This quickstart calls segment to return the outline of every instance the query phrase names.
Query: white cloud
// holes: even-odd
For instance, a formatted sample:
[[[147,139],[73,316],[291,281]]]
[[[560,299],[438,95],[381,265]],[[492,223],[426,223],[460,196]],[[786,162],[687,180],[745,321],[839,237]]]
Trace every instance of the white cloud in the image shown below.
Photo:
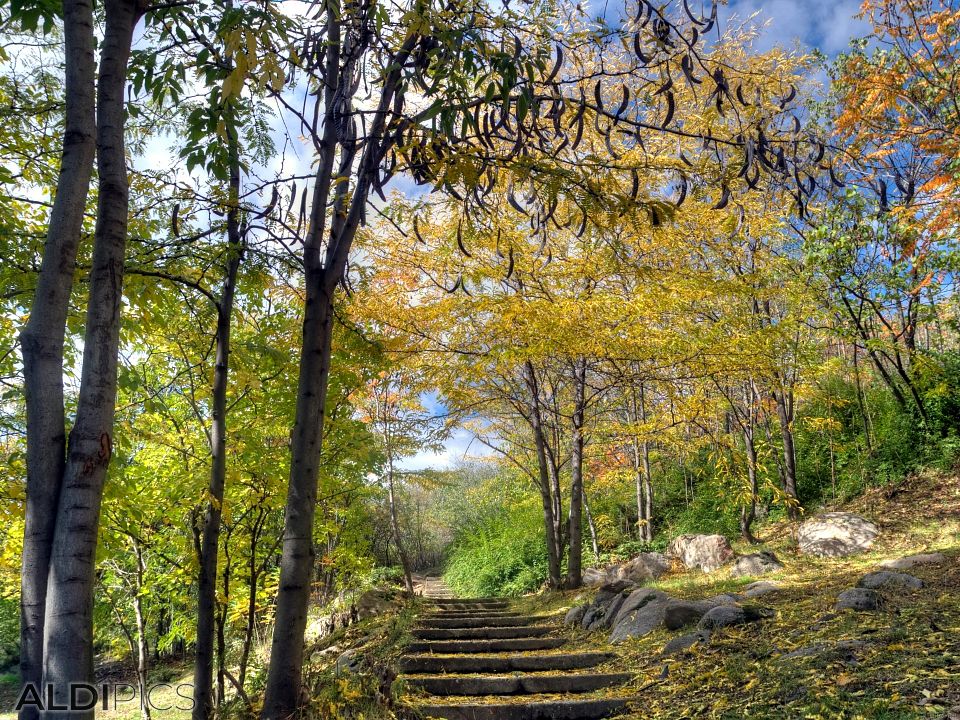
[[[466,460],[491,456],[494,452],[478,441],[470,431],[463,428],[455,430],[439,452],[421,452],[400,462],[399,467],[404,470],[413,471],[426,469],[447,470],[452,468]]]
[[[760,34],[755,45],[757,50],[764,51],[778,45],[789,47],[799,44],[807,48],[818,48],[828,55],[833,55],[845,49],[851,37],[863,35],[869,30],[868,24],[856,17],[860,7],[860,0],[732,0],[728,6],[721,8],[719,17],[725,23],[734,18],[744,20],[757,13],[757,22]]]

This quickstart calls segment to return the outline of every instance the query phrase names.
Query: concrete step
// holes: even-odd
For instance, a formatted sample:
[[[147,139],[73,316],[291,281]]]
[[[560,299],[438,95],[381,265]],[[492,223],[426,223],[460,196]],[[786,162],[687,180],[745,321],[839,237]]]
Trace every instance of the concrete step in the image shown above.
[[[536,626],[492,627],[488,625],[484,627],[415,629],[411,630],[411,634],[414,638],[424,640],[490,639],[530,638],[545,636],[555,629],[550,626]]]
[[[496,617],[467,615],[453,618],[440,616],[429,617],[418,621],[417,628],[468,628],[491,627],[513,627],[537,624],[545,618],[535,616],[507,615]]]
[[[422,616],[428,618],[435,617],[440,618],[481,617],[498,618],[501,617],[515,617],[519,615],[514,611],[505,609],[500,610],[468,609],[463,610],[440,610]]]
[[[444,720],[597,720],[614,717],[628,712],[632,698],[617,698],[615,699],[581,700],[548,700],[525,703],[499,703],[493,702],[481,704],[465,703],[426,704],[418,705],[418,710],[427,718],[434,718]]]
[[[400,671],[408,674],[419,673],[429,674],[448,673],[501,673],[515,671],[524,671],[528,672],[573,670],[593,667],[613,659],[615,655],[611,653],[590,652],[588,653],[559,653],[535,655],[498,656],[470,655],[443,657],[428,655],[408,655],[400,659]]]
[[[567,642],[564,638],[546,638],[528,637],[515,639],[457,640],[430,640],[414,641],[408,644],[407,649],[410,653],[427,653],[450,654],[516,652],[558,649]]]
[[[506,608],[510,605],[507,601],[492,599],[470,599],[448,598],[432,598],[431,601],[434,605],[448,609],[481,608],[488,608],[499,609]]]
[[[634,676],[628,673],[585,674],[498,676],[458,676],[454,675],[406,678],[407,684],[430,694],[443,696],[462,695],[478,696],[487,695],[520,695],[558,693],[584,693],[624,684],[632,680]]]

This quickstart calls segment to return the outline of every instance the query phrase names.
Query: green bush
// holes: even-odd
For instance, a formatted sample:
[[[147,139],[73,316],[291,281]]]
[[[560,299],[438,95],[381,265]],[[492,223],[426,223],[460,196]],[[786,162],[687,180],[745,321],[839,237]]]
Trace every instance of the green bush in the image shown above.
[[[449,551],[444,579],[459,595],[472,597],[499,596],[517,596],[540,587],[546,580],[548,567],[542,516],[538,503],[525,501],[497,509],[468,528],[461,529]]]
[[[19,604],[16,598],[6,598],[0,597],[0,671],[16,666],[19,661]]]

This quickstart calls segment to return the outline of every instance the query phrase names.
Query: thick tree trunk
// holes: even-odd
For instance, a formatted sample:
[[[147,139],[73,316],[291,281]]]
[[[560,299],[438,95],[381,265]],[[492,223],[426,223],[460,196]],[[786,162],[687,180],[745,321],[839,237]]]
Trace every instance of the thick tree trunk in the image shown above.
[[[21,628],[20,673],[22,683],[40,686],[43,670],[44,617],[49,566],[56,516],[65,465],[65,428],[63,362],[65,330],[77,254],[97,143],[94,92],[96,69],[94,54],[93,3],[89,0],[64,0],[65,80],[65,124],[59,177],[30,317],[20,337],[23,363],[27,424],[27,485],[21,565]],[[20,720],[34,720],[39,713],[33,705],[21,709]]]
[[[566,587],[570,589],[581,587],[582,581],[582,513],[584,492],[583,473],[585,407],[586,362],[581,359],[576,361],[574,368],[574,407],[571,424],[572,439],[571,444],[571,490],[568,526],[568,559]]]
[[[528,360],[524,365],[524,376],[530,398],[530,421],[533,432],[539,472],[538,476],[542,505],[548,555],[548,585],[555,589],[560,588],[562,583],[561,570],[561,562],[557,549],[556,525],[554,511],[554,502],[552,497],[545,437],[539,399],[539,386],[532,363]]]
[[[410,33],[384,83],[356,173],[357,180],[351,196],[348,179],[355,170],[356,126],[343,141],[331,218],[329,242],[323,252],[328,201],[334,180],[337,132],[333,115],[335,94],[344,87],[338,82],[326,82],[324,94],[325,117],[311,211],[310,233],[304,245],[305,305],[295,423],[292,435],[290,478],[286,502],[280,578],[270,661],[261,717],[265,720],[284,720],[294,714],[301,702],[303,647],[315,554],[312,535],[332,341],[334,293],[344,274],[349,252],[364,213],[372,184],[389,141],[385,138],[386,119],[400,81],[400,73],[419,35]],[[340,68],[341,20],[331,7],[328,11],[326,66],[327,79],[340,78],[343,84],[352,81],[352,73]]]
[[[131,0],[105,0],[104,7],[106,22],[102,44],[97,103],[97,135],[99,194],[80,387],[75,424],[70,434],[64,480],[59,502],[50,565],[46,603],[44,682],[52,685],[55,700],[62,705],[69,703],[70,683],[91,681],[93,672],[93,600],[97,541],[103,488],[112,451],[112,435],[116,395],[121,302],[128,215],[128,186],[124,139],[126,69],[130,53],[133,30],[142,10]],[[62,720],[93,719],[93,710],[50,713]]]
[[[313,523],[316,500],[326,388],[329,370],[333,316],[330,297],[324,297],[323,287],[310,290],[308,286],[304,324],[296,423],[293,432],[291,474],[285,511],[285,522],[280,580],[267,687],[263,716],[266,720],[278,720],[291,716],[300,702],[303,647],[303,639],[306,626],[314,556]]]
[[[193,720],[205,720],[213,714],[213,665],[219,542],[226,473],[227,400],[231,328],[235,293],[243,249],[239,207],[240,175],[239,150],[235,126],[228,128],[228,148],[230,168],[229,187],[229,208],[227,214],[227,233],[228,237],[226,271],[222,290],[217,307],[216,350],[214,376],[212,387],[212,419],[210,435],[211,470],[208,492],[209,497],[204,517],[199,565],[197,617],[197,635],[193,685]]]

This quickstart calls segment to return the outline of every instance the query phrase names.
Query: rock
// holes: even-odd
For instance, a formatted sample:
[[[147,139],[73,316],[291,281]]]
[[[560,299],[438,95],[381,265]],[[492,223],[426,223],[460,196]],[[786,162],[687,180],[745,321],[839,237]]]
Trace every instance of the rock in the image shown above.
[[[708,604],[712,607],[717,606],[723,606],[734,605],[743,599],[741,596],[729,593],[725,593],[706,599],[704,602]]]
[[[384,614],[399,607],[399,603],[391,592],[381,589],[374,588],[365,592],[356,600],[355,605],[357,612],[357,619],[362,620]]]
[[[740,556],[735,561],[730,573],[730,577],[756,576],[776,572],[784,568],[773,552],[767,551],[762,551],[757,553]]]
[[[613,624],[616,625],[624,617],[628,614],[636,610],[653,601],[670,599],[670,596],[659,590],[648,588],[641,588],[629,594],[614,619]]]
[[[717,606],[708,611],[699,621],[698,628],[702,630],[708,630],[755,622],[763,618],[767,613],[756,608],[732,606]]]
[[[595,587],[604,584],[607,580],[607,575],[605,570],[600,568],[586,568],[582,574],[582,582],[584,586],[591,587]]]
[[[689,569],[700,569],[705,572],[712,572],[733,559],[734,553],[728,539],[721,535],[680,535],[671,542],[667,552],[668,556],[677,558]]]
[[[335,668],[337,674],[341,674],[345,673],[354,674],[359,670],[362,658],[357,649],[350,649],[341,654],[336,661]]]
[[[919,554],[893,559],[886,560],[880,563],[880,567],[893,570],[909,570],[917,565],[934,564],[939,564],[946,561],[946,556],[942,553]]]
[[[674,630],[697,623],[711,608],[706,604],[702,602],[689,602],[676,600],[666,606],[664,611],[663,624],[666,629],[670,630]]]
[[[770,581],[757,581],[746,586],[743,593],[745,597],[750,598],[760,597],[767,594],[778,591],[781,588],[780,584]]]
[[[664,656],[670,655],[685,651],[697,644],[703,644],[708,643],[711,635],[709,631],[699,630],[698,631],[673,638],[664,647],[661,654]]]
[[[612,625],[613,629],[610,638],[610,643],[617,643],[627,639],[645,635],[660,627],[673,630],[696,623],[710,608],[710,604],[703,602],[689,602],[676,599],[659,591],[652,590],[647,592],[636,591],[627,598]]]
[[[621,607],[635,585],[625,579],[601,585],[592,603],[583,607],[582,615],[571,610],[566,617],[572,620],[578,617],[573,624],[579,624],[583,629],[591,631],[609,628]]]
[[[625,613],[622,610],[616,619],[610,636],[609,641],[614,644],[630,638],[643,636],[662,626],[667,605],[675,600],[667,596],[654,598],[634,609]]]
[[[858,515],[842,512],[831,512],[822,514],[804,522],[800,525],[797,536],[799,552],[820,557],[841,557],[863,552],[869,549],[879,534],[878,526]]]
[[[858,611],[874,611],[880,609],[881,599],[879,594],[876,590],[865,588],[852,588],[842,592],[838,597],[836,606],[838,610],[846,609],[850,609]]]
[[[580,605],[582,606],[575,607],[569,610],[566,615],[563,623],[568,626],[575,626],[580,625],[590,605]]]
[[[603,604],[607,603],[625,590],[634,587],[634,583],[626,580],[618,580],[604,584],[600,587],[595,598],[594,604]]]
[[[880,571],[872,572],[864,576],[858,581],[857,586],[861,588],[878,589],[919,589],[925,586],[923,581],[916,577],[909,574],[884,570]]]
[[[617,577],[637,583],[658,579],[670,569],[670,561],[664,554],[655,552],[640,553],[640,554],[615,569]]]

